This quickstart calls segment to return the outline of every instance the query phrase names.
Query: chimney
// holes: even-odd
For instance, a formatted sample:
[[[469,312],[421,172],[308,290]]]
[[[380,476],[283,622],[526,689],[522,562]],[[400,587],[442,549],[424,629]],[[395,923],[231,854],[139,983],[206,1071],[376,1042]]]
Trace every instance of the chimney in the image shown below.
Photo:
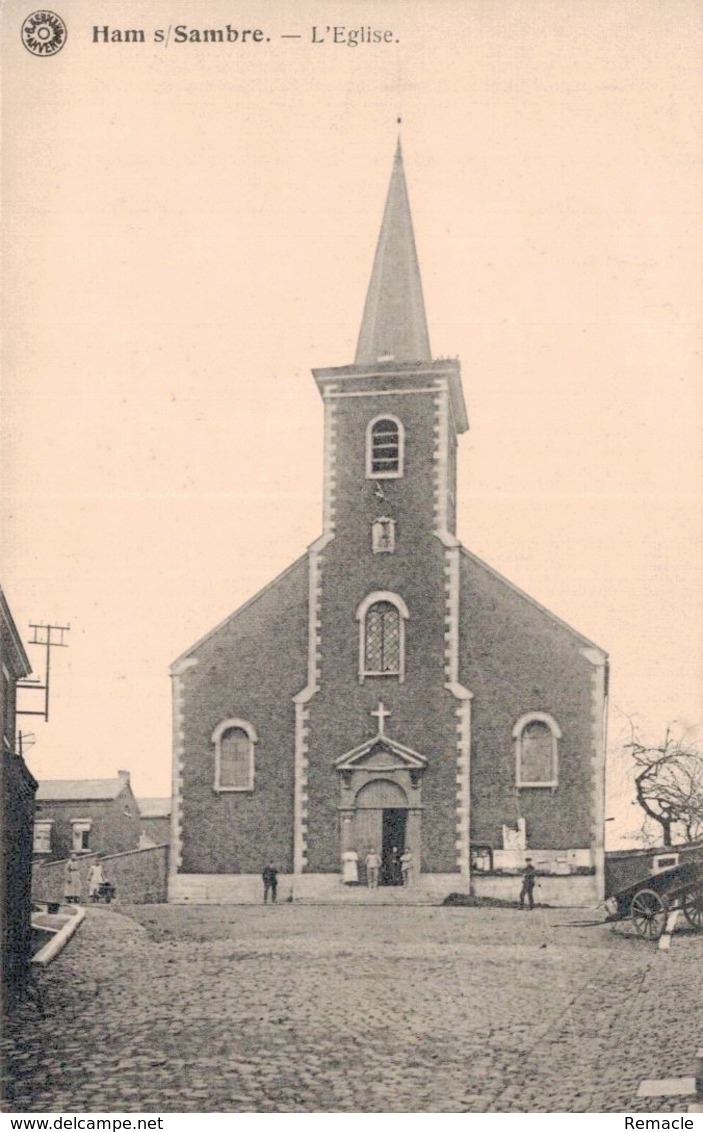
[[[120,779],[126,784],[130,784],[130,772],[125,770],[118,770],[117,774],[119,779]]]

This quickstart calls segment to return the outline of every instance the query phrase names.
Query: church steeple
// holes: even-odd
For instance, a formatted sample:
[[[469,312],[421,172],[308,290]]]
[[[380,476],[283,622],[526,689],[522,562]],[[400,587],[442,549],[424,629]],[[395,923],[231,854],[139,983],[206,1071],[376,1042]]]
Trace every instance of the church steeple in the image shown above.
[[[362,320],[355,358],[355,365],[373,364],[378,361],[423,362],[432,360],[420,276],[399,138],[396,150],[386,203]]]

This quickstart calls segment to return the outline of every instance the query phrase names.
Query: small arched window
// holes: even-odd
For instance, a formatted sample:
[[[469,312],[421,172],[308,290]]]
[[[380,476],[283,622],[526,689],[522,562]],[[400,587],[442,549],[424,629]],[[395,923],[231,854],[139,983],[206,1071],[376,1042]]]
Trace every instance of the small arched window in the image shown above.
[[[254,763],[255,745],[258,740],[255,730],[250,723],[238,719],[232,719],[221,722],[213,733],[212,740],[215,746],[215,780],[214,787],[217,792],[253,791],[254,787]]]
[[[397,478],[403,475],[404,438],[404,429],[399,419],[393,416],[380,416],[370,421],[367,427],[366,448],[366,473],[368,478]]]
[[[555,720],[548,713],[535,712],[522,716],[513,729],[516,748],[516,783],[518,787],[546,787],[554,789],[558,781],[558,742],[561,737],[561,731]]]
[[[407,607],[398,595],[382,592],[368,595],[357,611],[357,618],[360,622],[360,657],[359,674],[362,681],[367,677],[386,676],[396,676],[402,682],[404,678],[404,622],[408,615]]]

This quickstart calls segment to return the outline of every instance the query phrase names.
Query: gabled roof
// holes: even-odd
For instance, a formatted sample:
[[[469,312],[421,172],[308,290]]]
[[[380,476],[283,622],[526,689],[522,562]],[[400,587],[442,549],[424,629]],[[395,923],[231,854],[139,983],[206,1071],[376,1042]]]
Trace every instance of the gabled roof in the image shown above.
[[[252,606],[268,592],[273,589],[298,567],[307,562],[308,556],[307,552],[298,558],[244,603],[217,624],[177,657],[170,666],[170,671],[175,672],[182,663],[192,657],[195,652],[205,643],[211,639],[233,620],[238,617],[246,610]]]
[[[85,801],[102,801],[115,799],[129,783],[128,779],[119,777],[114,779],[58,780],[45,780],[39,782],[36,797],[36,802]]]
[[[400,744],[379,732],[373,737],[335,760],[335,767],[339,770],[344,770],[357,768],[372,757],[377,756],[373,767],[374,771],[383,770],[382,759],[383,754],[393,754],[400,763],[410,769],[425,769],[428,759],[413,750]],[[397,769],[398,762],[390,765],[385,769]]]
[[[511,590],[518,596],[526,601],[536,609],[547,616],[551,621],[565,630],[580,641],[583,646],[595,650],[607,659],[608,653],[600,646],[590,640],[512,582],[503,575],[461,544],[460,551],[463,556],[484,570]]]
[[[431,356],[422,288],[400,145],[398,141],[371,277],[367,294],[355,358],[355,365],[369,365],[384,359],[403,363],[429,361]]]
[[[140,815],[144,818],[163,818],[170,817],[171,813],[171,797],[161,798],[156,798],[138,798],[137,801]]]

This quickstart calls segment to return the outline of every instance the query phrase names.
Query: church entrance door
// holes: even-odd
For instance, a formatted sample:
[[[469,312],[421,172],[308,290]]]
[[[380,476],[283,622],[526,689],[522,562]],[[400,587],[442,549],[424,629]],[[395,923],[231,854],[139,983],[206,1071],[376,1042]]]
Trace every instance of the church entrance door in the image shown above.
[[[419,811],[414,811],[409,807],[406,790],[396,781],[386,778],[374,778],[362,785],[354,796],[353,805],[342,809],[342,852],[352,849],[358,853],[362,866],[368,852],[372,850],[382,856],[378,884],[386,886],[402,885],[400,858],[406,845],[411,844],[419,866],[420,831],[419,822]],[[367,876],[362,870],[360,878],[363,884]]]
[[[407,815],[408,811],[404,808],[391,808],[382,810],[382,865],[379,880],[380,884],[386,886],[397,886],[402,885],[400,858],[405,846]]]

